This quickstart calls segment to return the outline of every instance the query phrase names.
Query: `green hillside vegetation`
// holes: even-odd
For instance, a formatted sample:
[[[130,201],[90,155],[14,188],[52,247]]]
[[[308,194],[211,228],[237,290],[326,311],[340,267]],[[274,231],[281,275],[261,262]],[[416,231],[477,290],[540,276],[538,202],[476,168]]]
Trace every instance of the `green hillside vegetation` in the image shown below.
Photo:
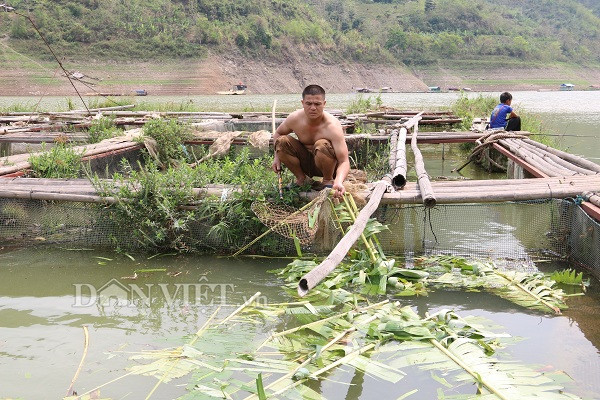
[[[410,64],[430,64],[443,59],[465,60],[485,57],[500,60],[518,60],[529,63],[556,62],[597,63],[600,59],[600,7],[595,0],[446,0],[313,0],[306,2],[298,0],[258,0],[242,2],[234,0],[131,0],[124,2],[117,0],[13,0],[10,4],[23,13],[30,13],[48,40],[62,55],[81,58],[114,59],[189,58],[204,57],[209,51],[222,52],[239,51],[242,55],[281,59],[291,52],[327,62],[334,62],[344,59],[362,62],[395,61]],[[0,13],[0,40],[18,50],[49,57],[28,20],[14,14]]]

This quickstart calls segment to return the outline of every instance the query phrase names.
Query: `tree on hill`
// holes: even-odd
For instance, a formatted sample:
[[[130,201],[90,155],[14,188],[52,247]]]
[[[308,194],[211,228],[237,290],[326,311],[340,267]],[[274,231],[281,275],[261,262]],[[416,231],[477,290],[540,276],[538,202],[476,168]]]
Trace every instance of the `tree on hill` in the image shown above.
[[[364,62],[431,63],[447,59],[509,58],[529,62],[575,61],[579,63],[600,62],[600,6],[596,0],[420,0],[274,0],[251,0],[243,2],[235,0],[86,0],[13,0],[11,5],[30,14],[46,38],[62,55],[81,58],[132,59],[204,57],[209,51],[220,52],[236,51],[246,56],[279,59],[290,51],[330,62],[349,60]],[[8,44],[27,53],[49,57],[32,27],[26,20],[14,14],[0,13],[0,36],[8,38]]]

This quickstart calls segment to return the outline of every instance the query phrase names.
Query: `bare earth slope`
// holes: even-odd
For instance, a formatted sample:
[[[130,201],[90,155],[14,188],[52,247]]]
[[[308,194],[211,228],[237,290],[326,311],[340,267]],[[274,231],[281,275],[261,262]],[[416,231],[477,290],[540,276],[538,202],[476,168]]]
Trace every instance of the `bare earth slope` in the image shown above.
[[[584,89],[592,85],[600,85],[600,68],[593,69],[574,66],[557,66],[533,67],[493,65],[473,65],[466,61],[460,66],[455,65],[451,67],[439,66],[419,70],[385,64],[323,63],[308,61],[300,55],[288,55],[281,62],[270,60],[252,59],[231,55],[213,55],[201,60],[172,60],[148,62],[111,62],[97,61],[85,62],[65,60],[64,65],[70,71],[77,71],[100,81],[86,79],[96,83],[94,90],[105,93],[129,94],[142,88],[152,95],[185,95],[214,94],[218,91],[226,90],[239,82],[246,84],[250,93],[260,94],[283,93],[298,93],[305,85],[313,83],[321,84],[329,92],[351,92],[359,88],[379,89],[383,87],[391,87],[393,91],[406,92],[427,91],[428,86],[440,86],[443,90],[453,87],[487,91],[557,89],[561,82],[575,83],[577,89]],[[55,95],[60,96],[73,95],[74,91],[67,79],[61,77],[56,63],[49,61],[39,62],[0,48],[0,96]],[[78,82],[77,86],[81,93],[91,93],[91,89]]]
[[[428,89],[425,84],[406,69],[396,66],[352,64],[322,64],[288,60],[282,64],[272,61],[246,59],[239,57],[215,55],[201,60],[167,61],[161,62],[113,63],[92,62],[86,63],[65,61],[65,67],[70,71],[78,71],[87,76],[101,79],[95,86],[96,91],[114,93],[128,93],[138,89],[144,89],[151,95],[174,95],[211,94],[228,89],[239,82],[247,84],[249,92],[258,94],[299,92],[306,84],[315,83],[323,85],[328,92],[350,92],[359,87],[378,89],[386,86],[398,91],[422,91]],[[0,95],[73,95],[73,89],[67,80],[58,74],[56,66],[49,62],[44,62],[43,67],[19,56],[3,60],[0,51],[0,65],[7,66],[0,69]],[[83,94],[92,91],[81,84],[76,84]]]

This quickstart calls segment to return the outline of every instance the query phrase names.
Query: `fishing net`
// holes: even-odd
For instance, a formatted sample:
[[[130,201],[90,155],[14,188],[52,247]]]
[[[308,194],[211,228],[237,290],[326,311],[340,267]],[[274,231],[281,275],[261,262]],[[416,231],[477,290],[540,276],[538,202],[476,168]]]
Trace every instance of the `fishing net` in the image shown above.
[[[327,218],[329,207],[322,207],[329,195],[329,189],[323,189],[315,199],[310,202],[308,206],[298,209],[285,205],[278,204],[270,202],[254,202],[250,207],[260,221],[266,226],[273,231],[284,237],[292,239],[296,238],[300,243],[306,246],[312,243],[320,225],[319,221]]]
[[[329,195],[330,189],[324,189],[319,192],[319,195],[306,206],[298,210],[290,206],[269,202],[254,202],[250,207],[260,221],[271,230],[286,238],[297,239],[303,246],[315,245],[315,238],[318,234],[317,246],[312,247],[319,249],[330,247],[332,243],[338,239],[337,225],[332,217],[331,203],[326,201]],[[364,171],[352,169],[349,173],[344,185],[346,191],[353,196],[356,204],[360,207],[367,203],[362,194],[369,188],[366,184],[367,176]]]
[[[448,254],[493,259],[532,260],[549,258],[569,260],[600,272],[600,224],[585,213],[581,207],[572,200],[548,199],[524,202],[439,205],[430,210],[420,205],[381,205],[373,216],[390,229],[379,234],[378,238],[385,252],[410,257],[425,254]],[[21,246],[31,244],[85,248],[136,249],[138,245],[134,238],[135,226],[127,227],[117,223],[109,208],[85,203],[0,198],[0,247],[11,245]],[[319,194],[318,200],[301,212],[288,208],[257,202],[252,208],[264,224],[274,228],[272,233],[263,238],[248,252],[273,255],[295,255],[294,234],[305,250],[326,254],[341,240],[341,234],[328,213],[331,209],[326,190]],[[211,225],[201,220],[191,224],[185,238],[191,250],[216,254],[231,254],[252,240],[254,236],[233,242],[211,235]]]

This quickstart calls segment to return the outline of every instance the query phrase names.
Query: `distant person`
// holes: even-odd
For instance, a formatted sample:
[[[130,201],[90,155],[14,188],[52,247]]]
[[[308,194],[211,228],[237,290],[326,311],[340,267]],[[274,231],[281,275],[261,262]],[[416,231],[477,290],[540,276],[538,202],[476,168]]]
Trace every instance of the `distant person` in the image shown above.
[[[500,103],[494,109],[491,114],[489,126],[490,129],[503,129],[507,131],[521,131],[521,118],[516,114],[511,106],[512,100],[512,96],[509,92],[505,92],[500,95]]]
[[[293,173],[296,179],[295,184],[300,186],[311,182],[312,176],[323,176],[322,183],[315,189],[331,188],[335,190],[334,197],[341,197],[345,191],[343,184],[350,170],[348,151],[340,121],[324,110],[326,104],[325,91],[320,85],[309,85],[303,90],[301,103],[303,108],[292,112],[277,129],[273,136],[275,147],[275,153],[272,168],[275,172],[280,171],[282,162]],[[288,135],[292,132],[296,133],[297,139]]]

